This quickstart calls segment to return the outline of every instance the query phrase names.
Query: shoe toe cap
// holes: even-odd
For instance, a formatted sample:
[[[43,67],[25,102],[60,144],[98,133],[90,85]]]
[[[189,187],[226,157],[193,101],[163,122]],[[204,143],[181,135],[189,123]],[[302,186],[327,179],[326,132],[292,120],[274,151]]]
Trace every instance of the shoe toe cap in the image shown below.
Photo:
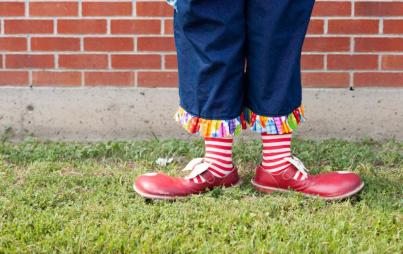
[[[347,195],[348,197],[350,193],[354,193],[361,188],[363,184],[361,179],[359,175],[355,173],[346,171],[337,171],[327,174],[323,175],[322,180],[320,186],[323,192],[330,196],[342,196]]]
[[[345,188],[350,188],[354,189],[362,184],[362,181],[359,175],[353,172],[345,171],[338,171],[334,172],[338,175],[338,180],[345,185]]]
[[[142,193],[140,194],[153,195],[162,195],[166,194],[165,188],[168,183],[169,179],[168,177],[161,173],[147,173],[140,176],[136,179],[134,183],[134,187],[136,191]]]

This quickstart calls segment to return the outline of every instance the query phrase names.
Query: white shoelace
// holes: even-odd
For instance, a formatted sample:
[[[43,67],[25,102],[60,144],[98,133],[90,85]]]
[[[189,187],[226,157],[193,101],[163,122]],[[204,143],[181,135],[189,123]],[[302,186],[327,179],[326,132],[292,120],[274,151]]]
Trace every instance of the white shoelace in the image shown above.
[[[295,166],[298,171],[294,176],[293,179],[296,180],[297,180],[300,175],[302,175],[301,180],[305,180],[308,178],[308,174],[309,170],[307,169],[301,161],[301,160],[296,157],[289,157],[283,159],[289,162],[293,165]]]
[[[190,161],[185,167],[182,171],[191,171],[190,174],[185,177],[187,179],[192,179],[200,175],[206,171],[211,166],[210,162],[207,161],[203,158],[195,158]],[[301,180],[305,180],[308,178],[308,174],[309,170],[305,167],[301,160],[296,157],[289,157],[283,159],[287,161],[294,165],[298,171],[293,177],[296,181],[300,175],[302,175]]]
[[[207,170],[211,165],[210,163],[203,158],[196,158],[192,160],[191,160],[182,171],[191,171],[190,174],[185,177],[185,179],[192,179],[198,176]]]

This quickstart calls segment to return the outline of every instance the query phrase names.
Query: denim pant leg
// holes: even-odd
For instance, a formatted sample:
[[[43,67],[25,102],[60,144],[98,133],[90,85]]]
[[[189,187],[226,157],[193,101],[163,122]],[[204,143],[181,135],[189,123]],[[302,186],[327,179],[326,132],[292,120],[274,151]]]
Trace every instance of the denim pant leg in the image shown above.
[[[178,59],[180,107],[176,115],[176,120],[191,133],[199,133],[203,136],[222,137],[231,136],[240,131],[243,121],[240,116],[243,110],[244,90],[245,43],[245,0],[177,0],[175,4],[174,25],[174,33]]]
[[[301,98],[300,60],[302,45],[306,32],[314,0],[175,0],[175,40],[178,53],[180,106],[175,119],[191,133],[199,133],[203,136],[219,137],[236,135],[242,128],[246,128],[244,117],[254,131],[275,134],[291,133],[304,120]],[[245,59],[247,63],[246,76],[244,72]]]
[[[252,130],[259,132],[266,132],[272,134],[278,134],[289,133],[298,126],[303,119],[303,109],[301,105],[301,85],[300,62],[302,47],[315,0],[248,0],[246,10],[247,37],[246,41],[247,53],[247,60],[245,106],[249,109],[247,118]]]

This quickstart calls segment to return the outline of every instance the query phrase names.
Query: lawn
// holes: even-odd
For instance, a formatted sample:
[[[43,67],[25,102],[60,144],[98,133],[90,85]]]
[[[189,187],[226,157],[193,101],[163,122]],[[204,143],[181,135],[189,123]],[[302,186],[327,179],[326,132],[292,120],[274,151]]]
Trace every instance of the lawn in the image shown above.
[[[403,243],[401,239],[403,212],[403,142],[389,141],[380,143],[370,140],[351,142],[337,140],[315,141],[295,139],[293,151],[315,173],[333,170],[350,170],[359,173],[367,185],[360,194],[344,201],[330,202],[306,198],[294,193],[276,193],[269,195],[260,194],[251,187],[250,182],[255,166],[260,160],[260,145],[258,141],[248,142],[239,140],[235,147],[235,162],[240,169],[244,180],[241,186],[227,190],[217,189],[205,195],[173,202],[155,201],[150,203],[132,192],[132,181],[136,176],[154,169],[174,174],[184,174],[180,170],[191,158],[204,154],[201,141],[159,140],[128,142],[109,142],[89,144],[28,141],[18,143],[0,142],[0,253],[211,253],[403,253]],[[174,163],[164,167],[156,166],[154,162],[158,157],[175,157]]]

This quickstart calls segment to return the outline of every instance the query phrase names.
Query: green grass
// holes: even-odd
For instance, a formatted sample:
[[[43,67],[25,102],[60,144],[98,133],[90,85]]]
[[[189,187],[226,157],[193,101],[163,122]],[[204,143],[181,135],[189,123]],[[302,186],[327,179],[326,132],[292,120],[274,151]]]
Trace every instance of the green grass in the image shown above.
[[[205,195],[174,202],[147,202],[132,191],[132,181],[136,176],[154,169],[177,175],[189,159],[203,154],[203,147],[200,141],[189,142],[176,140],[131,142],[114,142],[87,144],[28,141],[16,144],[6,142],[0,143],[0,253],[210,253],[403,253],[403,244],[401,240],[402,222],[403,144],[395,141],[379,143],[369,140],[356,143],[336,140],[317,142],[297,139],[293,141],[295,154],[315,173],[333,170],[350,170],[359,173],[367,185],[362,192],[353,198],[338,203],[305,198],[295,193],[264,195],[255,191],[249,183],[256,165],[260,159],[260,145],[258,141],[248,142],[239,141],[235,147],[235,161],[244,180],[240,187],[226,190],[217,189]],[[176,162],[165,167],[157,167],[153,163],[158,157],[175,157]]]

